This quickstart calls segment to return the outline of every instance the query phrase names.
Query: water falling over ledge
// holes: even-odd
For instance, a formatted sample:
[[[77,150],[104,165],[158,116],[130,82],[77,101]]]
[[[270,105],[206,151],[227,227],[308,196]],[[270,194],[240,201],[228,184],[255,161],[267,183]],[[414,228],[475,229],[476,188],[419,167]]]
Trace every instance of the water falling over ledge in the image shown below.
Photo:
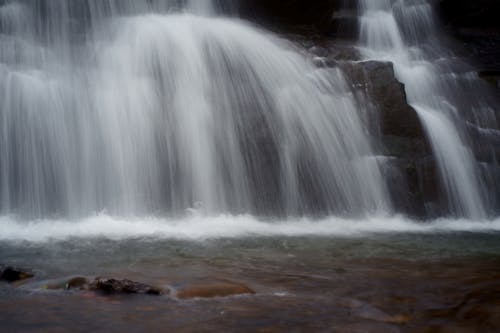
[[[488,92],[478,84],[480,80],[478,76],[468,72],[467,65],[456,58],[450,50],[443,46],[445,42],[438,30],[431,1],[385,1],[360,0],[359,7],[361,15],[359,19],[360,33],[360,44],[365,58],[392,62],[398,79],[404,84],[409,103],[417,112],[430,141],[439,172],[440,185],[444,191],[448,208],[450,214],[458,217],[464,216],[476,220],[486,219],[494,209],[495,203],[491,200],[495,195],[496,189],[483,179],[489,179],[488,173],[474,155],[472,141],[467,133],[466,123],[478,128],[483,126],[495,129],[498,125],[495,116],[490,112],[494,107],[488,103]]]
[[[0,11],[0,214],[28,219],[80,219],[102,214],[120,217],[140,217],[179,218],[194,210],[209,217],[251,215],[267,220],[272,219],[345,217],[354,219],[401,214],[388,191],[392,180],[376,147],[380,145],[372,132],[370,101],[363,98],[347,81],[341,66],[317,66],[307,52],[285,39],[240,19],[224,17],[219,2],[177,1],[80,0],[36,1],[13,0],[1,2]],[[457,95],[463,81],[472,86],[476,79],[456,73],[447,65],[449,52],[425,39],[437,30],[428,1],[362,3],[360,23],[362,50],[365,58],[393,61],[398,79],[405,83],[409,102],[420,115],[433,145],[433,155],[439,163],[440,185],[446,193],[445,215],[481,220],[494,216],[494,195],[485,180],[489,170],[476,161],[465,129],[467,122],[481,130],[492,119],[484,111],[488,106],[478,102],[471,114],[480,120],[475,123],[463,115]]]
[[[279,216],[339,214],[352,215],[391,211],[384,183],[362,122],[358,104],[338,68],[318,69],[291,44],[239,20],[170,13],[162,14],[144,14],[142,9],[120,2],[122,6],[108,12],[109,16],[93,14],[79,41],[50,25],[42,37],[33,31],[25,31],[21,19],[36,16],[35,8],[24,4],[12,11],[13,2],[0,10],[12,23],[0,43],[16,43],[24,46],[1,58],[2,127],[0,138],[0,200],[3,213],[35,217],[52,216],[84,216],[102,211],[115,215],[182,215],[187,209],[195,207],[210,215],[228,213]],[[60,28],[64,26],[71,18],[62,16]],[[66,2],[61,2],[59,9],[69,8]]]

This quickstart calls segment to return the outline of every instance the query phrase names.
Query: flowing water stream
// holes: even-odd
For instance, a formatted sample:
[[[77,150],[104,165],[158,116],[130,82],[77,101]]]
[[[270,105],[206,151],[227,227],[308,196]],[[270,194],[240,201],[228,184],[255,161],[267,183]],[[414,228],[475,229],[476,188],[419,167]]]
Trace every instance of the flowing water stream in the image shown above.
[[[258,234],[337,234],[343,230],[399,231],[419,226],[394,211],[366,123],[367,119],[365,104],[350,88],[340,68],[317,68],[305,52],[292,43],[240,19],[223,15],[234,8],[212,1],[38,0],[8,0],[0,2],[0,202],[2,239],[50,239],[50,235],[82,236],[114,235],[118,228],[123,236],[160,234],[169,237],[207,232],[207,237],[235,235]],[[398,78],[405,83],[410,103],[417,110],[429,136],[453,217],[477,221],[491,217],[493,201],[481,164],[475,160],[464,128],[468,123],[480,129],[494,120],[492,107],[486,103],[472,105],[467,116],[462,115],[460,93],[463,82],[473,87],[478,76],[449,69],[454,59],[440,41],[430,5],[427,1],[365,1],[361,1],[361,45],[366,58],[393,61]],[[468,222],[456,220],[456,227],[468,228]],[[482,89],[469,89],[480,95]]]
[[[360,0],[360,38],[365,58],[393,62],[398,80],[404,83],[409,102],[417,112],[430,140],[439,169],[440,177],[446,192],[451,212],[456,216],[463,216],[473,219],[485,219],[491,209],[490,192],[493,184],[485,184],[481,175],[481,163],[477,161],[472,150],[471,140],[466,133],[467,117],[479,127],[498,128],[493,111],[495,106],[487,103],[487,92],[478,87],[479,77],[446,48],[446,39],[440,35],[435,18],[432,2],[424,0],[379,0]]]
[[[37,218],[50,216],[83,217],[101,212],[117,215],[183,215],[187,209],[197,209],[209,215],[229,213],[280,216],[326,213],[353,215],[391,211],[383,181],[362,123],[360,108],[338,69],[318,70],[289,43],[239,20],[210,16],[216,9],[207,2],[192,1],[184,5],[167,1],[79,1],[70,6],[68,1],[9,1],[0,8],[4,24],[1,40],[1,106],[2,128],[0,132],[0,201],[3,213]]]

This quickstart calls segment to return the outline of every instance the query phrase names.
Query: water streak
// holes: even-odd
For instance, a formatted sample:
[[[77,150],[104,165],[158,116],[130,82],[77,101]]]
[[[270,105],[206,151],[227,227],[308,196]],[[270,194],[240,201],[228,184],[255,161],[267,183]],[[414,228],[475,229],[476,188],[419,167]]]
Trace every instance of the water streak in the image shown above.
[[[209,215],[225,213],[280,216],[337,214],[358,215],[390,210],[384,183],[361,118],[360,107],[338,69],[318,69],[291,44],[241,21],[212,16],[218,7],[199,1],[84,0],[73,2],[64,0],[6,1],[0,8],[2,34],[0,38],[0,203],[3,214],[16,214],[31,217],[80,217],[102,211],[115,215],[181,215],[194,206]]]
[[[495,128],[496,121],[486,100],[484,89],[478,88],[479,78],[475,75],[448,50],[442,47],[443,41],[439,36],[430,2],[425,0],[412,0],[384,1],[360,0],[361,17],[360,21],[361,43],[365,57],[393,62],[398,79],[405,84],[409,102],[418,113],[430,140],[435,155],[451,213],[456,216],[464,216],[475,219],[485,219],[491,209],[491,204],[488,200],[495,189],[489,190],[481,178],[480,165],[475,159],[465,123],[468,119],[478,127],[484,126]]]

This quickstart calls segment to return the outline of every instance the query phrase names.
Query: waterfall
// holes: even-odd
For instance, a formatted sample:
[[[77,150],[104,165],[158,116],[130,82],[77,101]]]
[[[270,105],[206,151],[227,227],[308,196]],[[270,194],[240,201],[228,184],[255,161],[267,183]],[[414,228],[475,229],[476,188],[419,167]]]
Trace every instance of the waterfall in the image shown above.
[[[477,87],[479,78],[444,46],[445,41],[440,35],[434,17],[432,4],[425,0],[360,0],[360,40],[365,58],[389,61],[393,62],[398,79],[405,84],[409,102],[417,112],[430,140],[438,167],[441,180],[452,215],[484,220],[491,209],[489,200],[491,196],[481,174],[481,165],[474,157],[470,137],[466,134],[468,125],[478,128],[482,126],[496,128],[496,121],[483,89]]]
[[[371,149],[361,106],[338,68],[318,68],[292,44],[242,21],[215,16],[218,8],[207,1],[85,0],[13,0],[0,2],[0,205],[2,213],[30,217],[83,217],[102,212],[117,216],[183,215],[192,208],[209,215],[226,214],[249,214],[261,216],[344,215],[349,216],[391,211],[379,165]]]

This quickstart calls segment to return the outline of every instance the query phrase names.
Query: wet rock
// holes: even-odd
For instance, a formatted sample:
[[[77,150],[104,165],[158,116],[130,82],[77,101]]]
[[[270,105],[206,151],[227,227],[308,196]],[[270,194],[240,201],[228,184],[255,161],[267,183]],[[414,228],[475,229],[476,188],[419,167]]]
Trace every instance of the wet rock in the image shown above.
[[[202,298],[225,297],[239,295],[251,294],[255,294],[255,291],[246,286],[242,284],[229,282],[219,282],[221,283],[216,283],[200,284],[186,287],[178,291],[177,297],[183,299]]]
[[[359,62],[346,64],[342,67],[348,78],[354,86],[363,88],[379,112],[379,118],[380,130],[383,135],[390,135],[408,138],[417,138],[425,142],[425,137],[422,125],[416,112],[408,103],[404,85],[396,79],[392,62],[370,61]]]
[[[6,281],[10,283],[21,281],[34,277],[34,274],[25,270],[8,266],[9,267],[0,267],[0,280]]]
[[[324,58],[329,56],[331,52],[330,51],[330,50],[324,47],[318,46],[316,45],[310,48],[309,48],[308,52],[318,57]]]
[[[337,39],[345,39],[353,41],[357,41],[359,34],[359,26],[358,15],[357,11],[351,8],[341,8],[333,13],[331,21],[327,31],[328,35]]]
[[[316,67],[321,68],[328,68],[335,67],[337,62],[329,58],[323,57],[314,57],[313,59],[313,63]]]
[[[369,129],[374,137],[378,137],[379,146],[375,148],[383,155],[387,157],[382,160],[382,169],[394,207],[398,211],[415,218],[424,218],[436,213],[429,207],[444,207],[441,202],[442,194],[439,181],[438,172],[432,152],[431,147],[417,113],[408,103],[404,85],[397,80],[392,63],[376,61],[348,62],[340,65],[354,89],[366,96],[365,100],[370,104],[365,106],[375,112],[369,112]]]
[[[497,70],[483,70],[479,72],[479,76],[484,80],[496,88],[500,88],[500,68]]]
[[[422,218],[426,217],[426,213],[423,195],[419,182],[419,176],[415,162],[410,159],[390,157],[381,160],[381,170],[385,177],[389,193],[390,193],[393,205],[401,212],[403,212],[413,218]]]
[[[497,14],[500,10],[500,2],[497,0],[440,0],[438,3],[438,12],[442,21],[447,28],[449,33],[459,41],[459,45],[463,50],[463,55],[477,62],[480,67],[487,72],[486,79],[492,83],[498,85],[498,78],[496,75],[490,76],[490,73],[500,72],[500,21]]]
[[[88,286],[89,282],[90,281],[83,277],[74,277],[66,282],[65,287],[65,289],[83,289]]]
[[[169,292],[165,290],[157,287],[156,287],[141,283],[140,283],[125,279],[123,280],[111,279],[97,278],[89,285],[89,289],[95,291],[99,291],[107,293],[130,294],[162,295]],[[78,284],[84,281],[78,280],[72,282]]]
[[[345,1],[340,0],[248,0],[244,1],[240,1],[239,8],[240,15],[281,29],[292,29],[298,26],[308,26],[322,32],[329,32],[332,21],[332,14],[337,11],[343,9]]]
[[[334,47],[330,56],[331,59],[338,61],[357,61],[361,59],[361,54],[358,48],[350,44],[342,44],[336,43],[335,47]]]

